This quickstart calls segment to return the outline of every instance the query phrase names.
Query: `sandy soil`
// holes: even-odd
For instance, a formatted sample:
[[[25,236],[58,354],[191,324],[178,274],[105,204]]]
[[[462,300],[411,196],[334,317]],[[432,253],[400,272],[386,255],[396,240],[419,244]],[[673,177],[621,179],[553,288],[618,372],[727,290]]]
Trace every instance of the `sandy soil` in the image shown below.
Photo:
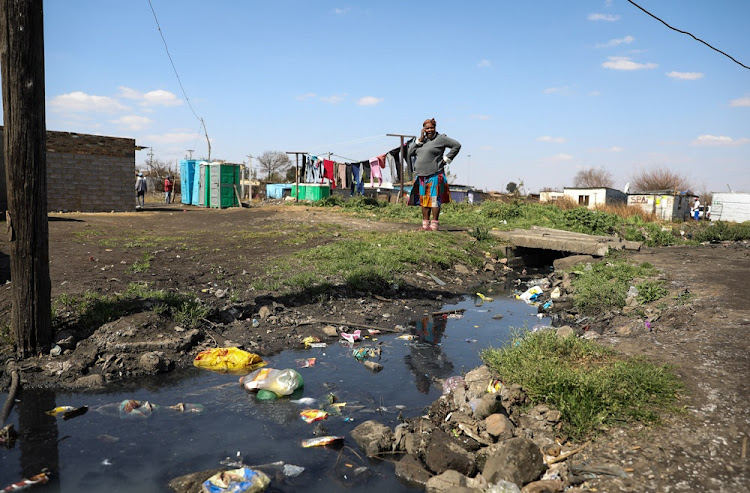
[[[58,330],[80,342],[56,358],[45,356],[24,362],[24,384],[73,386],[82,375],[102,374],[104,382],[190,364],[198,349],[232,341],[262,355],[297,345],[307,335],[322,336],[322,324],[303,324],[311,318],[392,327],[432,309],[483,280],[502,277],[502,271],[465,273],[452,269],[438,274],[448,285],[440,286],[419,272],[409,273],[407,289],[382,295],[340,290],[330,299],[320,299],[307,293],[292,297],[252,290],[251,284],[263,261],[305,248],[338,241],[340,229],[368,229],[382,231],[407,231],[415,228],[414,224],[383,223],[353,218],[310,207],[269,206],[226,210],[204,210],[174,206],[149,206],[145,211],[122,214],[51,214],[50,219],[50,263],[53,297],[93,290],[103,294],[123,292],[129,283],[147,281],[155,288],[192,293],[214,308],[209,326],[196,332],[183,331],[168,319],[154,314],[148,305],[134,305],[125,317],[87,333],[69,334],[75,329],[61,325]],[[687,387],[681,402],[685,411],[668,417],[663,427],[614,429],[590,443],[578,458],[622,465],[631,477],[590,480],[586,487],[600,491],[750,491],[750,466],[747,458],[750,412],[748,404],[750,359],[750,249],[748,243],[645,250],[631,255],[635,261],[648,261],[662,271],[671,293],[662,306],[650,332],[636,316],[616,316],[609,321],[600,340],[627,354],[642,355],[656,362],[673,365]],[[146,273],[132,273],[129,269],[144,253],[154,256]],[[10,311],[10,288],[0,289],[0,313],[6,320]],[[0,282],[8,281],[7,244],[0,248]],[[161,364],[150,367],[140,359],[147,352],[160,352]],[[126,339],[131,353],[118,352],[117,342]],[[256,328],[252,323],[265,306],[268,310]],[[0,364],[10,356],[7,346],[0,353]],[[9,378],[0,376],[0,388],[7,389]],[[464,234],[448,231],[437,234]]]

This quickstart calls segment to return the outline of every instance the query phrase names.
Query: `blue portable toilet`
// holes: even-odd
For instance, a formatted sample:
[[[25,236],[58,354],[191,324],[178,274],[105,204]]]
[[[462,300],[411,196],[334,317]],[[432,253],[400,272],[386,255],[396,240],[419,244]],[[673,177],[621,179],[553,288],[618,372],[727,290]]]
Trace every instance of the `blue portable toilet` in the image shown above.
[[[193,192],[196,169],[197,160],[184,160],[186,159],[180,161],[181,198],[181,203],[186,204],[191,204],[192,202]]]
[[[209,167],[207,161],[196,161],[195,168],[195,172],[191,197],[191,204],[202,207],[209,207],[206,198],[206,174]]]

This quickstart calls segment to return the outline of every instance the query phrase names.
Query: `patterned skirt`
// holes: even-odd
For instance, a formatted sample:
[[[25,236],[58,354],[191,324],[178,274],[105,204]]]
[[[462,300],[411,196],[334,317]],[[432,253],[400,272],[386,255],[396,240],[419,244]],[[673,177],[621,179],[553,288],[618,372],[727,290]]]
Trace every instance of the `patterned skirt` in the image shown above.
[[[417,177],[412,188],[409,201],[409,205],[418,205],[422,207],[433,208],[439,207],[444,203],[448,203],[451,201],[448,183],[443,170],[428,176],[423,176]]]

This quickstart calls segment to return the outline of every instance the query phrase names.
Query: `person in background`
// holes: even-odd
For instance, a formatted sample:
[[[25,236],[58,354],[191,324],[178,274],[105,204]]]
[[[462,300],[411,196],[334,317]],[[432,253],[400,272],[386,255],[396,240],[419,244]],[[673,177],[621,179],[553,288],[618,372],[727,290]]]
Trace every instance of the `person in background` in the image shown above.
[[[460,151],[461,146],[459,142],[444,135],[436,132],[436,119],[429,119],[424,121],[420,138],[412,143],[408,149],[408,157],[417,156],[414,165],[416,179],[409,200],[409,205],[420,205],[422,209],[422,226],[419,230],[432,231],[437,231],[439,227],[439,217],[441,204],[450,202],[450,195],[444,167],[452,161]],[[450,148],[448,154],[444,155],[446,148]]]
[[[172,180],[171,181],[171,176],[167,175],[164,182],[165,204],[169,204],[171,203],[172,195],[174,184]]]
[[[693,206],[693,215],[695,220],[698,221],[700,220],[700,204],[699,197],[696,197]]]
[[[139,172],[136,181],[135,187],[137,202],[137,207],[142,208],[144,207],[145,199],[145,194],[147,191],[147,183],[145,178],[142,172]]]

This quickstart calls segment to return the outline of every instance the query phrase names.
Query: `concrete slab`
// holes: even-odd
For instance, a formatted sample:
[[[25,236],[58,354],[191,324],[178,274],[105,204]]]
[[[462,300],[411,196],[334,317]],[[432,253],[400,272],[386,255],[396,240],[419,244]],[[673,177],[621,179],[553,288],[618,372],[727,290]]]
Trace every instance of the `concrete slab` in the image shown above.
[[[607,236],[596,236],[541,227],[533,227],[527,230],[516,229],[509,231],[492,230],[491,234],[506,241],[514,246],[519,247],[542,249],[598,256],[604,256],[610,249],[619,250],[638,250],[642,247],[640,242],[627,241],[617,237]]]

